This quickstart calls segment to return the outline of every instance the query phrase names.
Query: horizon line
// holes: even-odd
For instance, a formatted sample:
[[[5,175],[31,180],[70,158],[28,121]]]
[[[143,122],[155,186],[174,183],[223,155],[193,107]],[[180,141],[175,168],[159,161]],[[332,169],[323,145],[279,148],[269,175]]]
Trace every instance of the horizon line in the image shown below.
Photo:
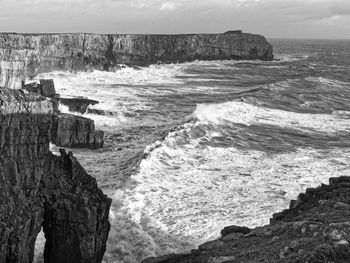
[[[49,35],[72,34],[79,34],[102,35],[206,35],[225,34],[226,32],[233,31],[243,31],[240,33],[245,34],[250,34],[261,35],[268,39],[272,39],[299,40],[350,40],[350,38],[335,37],[331,38],[319,37],[304,37],[298,36],[294,37],[276,36],[268,36],[261,33],[245,32],[244,30],[238,29],[234,29],[236,30],[227,30],[224,32],[219,32],[215,33],[211,32],[191,33],[120,33],[116,32],[112,33],[108,33],[86,32],[25,32],[5,31],[1,31],[0,34],[8,34],[31,35]]]

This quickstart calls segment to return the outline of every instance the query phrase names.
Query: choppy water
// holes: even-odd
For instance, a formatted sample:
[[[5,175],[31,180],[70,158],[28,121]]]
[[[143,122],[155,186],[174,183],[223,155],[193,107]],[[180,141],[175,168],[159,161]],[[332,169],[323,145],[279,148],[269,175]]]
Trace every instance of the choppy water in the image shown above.
[[[101,102],[91,108],[104,111],[102,115],[84,114],[95,120],[98,128],[106,131],[106,146],[101,151],[74,150],[75,154],[90,174],[96,177],[100,186],[113,200],[111,211],[111,230],[104,262],[138,262],[147,257],[175,252],[188,251],[206,240],[215,238],[224,226],[232,224],[244,225],[253,227],[266,224],[273,213],[288,207],[289,202],[308,187],[316,186],[333,176],[350,175],[350,41],[286,40],[272,40],[278,61],[269,62],[253,61],[219,61],[150,66],[139,70],[126,68],[114,73],[96,71],[87,73],[52,72],[37,77],[54,78],[57,90],[63,96],[84,96]]]

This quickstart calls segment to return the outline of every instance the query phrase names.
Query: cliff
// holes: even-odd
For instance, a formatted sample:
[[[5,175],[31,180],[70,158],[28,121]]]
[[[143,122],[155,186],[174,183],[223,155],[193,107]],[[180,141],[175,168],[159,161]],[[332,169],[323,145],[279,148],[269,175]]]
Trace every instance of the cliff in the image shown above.
[[[49,98],[52,103],[54,108],[53,121],[51,127],[51,140],[57,147],[80,148],[87,148],[94,149],[103,148],[104,142],[104,132],[100,130],[95,130],[95,125],[93,120],[83,117],[70,114],[59,113],[59,104],[62,103],[69,106],[70,111],[78,111],[82,114],[86,112],[89,105],[93,105],[99,103],[98,101],[91,100],[83,98],[60,98],[60,95],[56,93],[53,79],[41,79],[39,83],[35,82],[27,84],[22,83],[22,88],[30,93]]]
[[[263,36],[245,33],[238,31],[230,31],[224,34],[161,35],[123,35],[113,34],[109,35],[87,34],[27,34],[5,33],[0,34],[0,86],[20,88],[20,81],[25,78],[34,76],[39,73],[57,70],[82,71],[94,69],[112,71],[118,69],[118,64],[125,64],[131,66],[144,66],[160,62],[167,63],[185,62],[196,60],[258,59],[265,60],[273,60],[272,47]]]
[[[274,215],[269,225],[252,229],[246,227],[232,226],[224,228],[221,232],[221,238],[203,244],[197,249],[188,254],[171,255],[144,260],[143,263],[212,263],[265,262],[312,263],[331,262],[344,263],[349,262],[350,254],[350,177],[341,177],[339,178],[331,178],[328,185],[307,189],[306,193],[300,194],[297,201],[292,201],[289,209]]]
[[[36,237],[42,227],[46,238],[44,254],[45,262],[101,262],[104,253],[110,225],[108,219],[111,201],[99,190],[95,179],[88,175],[71,153],[61,150],[61,156],[55,156],[49,151],[50,133],[54,111],[54,106],[51,100],[31,94],[24,94],[24,91],[1,89],[0,94],[0,231],[0,262],[17,263],[32,262]]]

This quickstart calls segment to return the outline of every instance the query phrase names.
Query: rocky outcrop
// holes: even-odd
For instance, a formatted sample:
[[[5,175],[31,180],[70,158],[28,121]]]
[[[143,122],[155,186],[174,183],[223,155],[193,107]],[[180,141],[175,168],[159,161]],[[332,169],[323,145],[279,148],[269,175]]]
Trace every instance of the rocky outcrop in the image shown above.
[[[24,89],[30,92],[46,97],[51,97],[51,98],[57,95],[55,90],[54,81],[51,79],[42,79],[41,78],[40,83],[35,82],[27,84],[24,84],[24,80],[22,83],[22,89]]]
[[[91,105],[95,105],[99,103],[99,101],[97,101],[85,98],[77,97],[73,98],[60,98],[59,101],[62,104],[68,106],[70,112],[77,112],[82,114],[86,113],[89,106]]]
[[[88,175],[73,156],[62,151],[60,156],[55,156],[49,151],[50,133],[54,111],[53,103],[44,97],[39,97],[33,94],[25,94],[21,91],[1,89],[0,94],[0,231],[0,262],[19,263],[32,262],[36,237],[42,226],[45,234],[46,240],[44,255],[45,262],[101,262],[109,230],[108,214],[111,201],[99,190],[95,179]]]
[[[245,33],[238,31],[230,31],[224,34],[199,34],[177,35],[125,35],[113,34],[109,35],[87,34],[27,34],[5,33],[0,34],[0,86],[17,88],[21,87],[20,81],[25,78],[30,78],[42,72],[49,72],[55,70],[66,70],[75,71],[96,69],[113,71],[119,68],[118,64],[125,64],[129,66],[144,66],[156,63],[172,63],[199,60],[238,59],[250,59],[273,60],[272,47],[263,36]]]
[[[251,229],[245,227],[233,226],[226,227],[221,233],[221,238],[203,244],[197,249],[188,254],[176,254],[144,260],[143,263],[173,263],[190,262],[207,263],[240,262],[244,263],[255,262],[276,262],[301,263],[308,262],[312,263],[321,262],[349,262],[350,252],[350,177],[330,178],[329,185],[321,185],[320,187],[307,189],[306,193],[300,194],[298,200],[291,202],[290,208],[273,216],[270,225]]]
[[[53,79],[41,79],[39,83],[35,82],[26,84],[22,83],[23,90],[42,96],[49,98],[54,107],[54,111],[51,129],[51,140],[57,147],[80,148],[85,148],[96,149],[103,148],[104,142],[104,132],[100,130],[95,130],[95,125],[93,120],[84,117],[68,114],[60,113],[59,108],[59,103],[67,105],[70,111],[78,112],[82,114],[86,112],[89,105],[94,105],[100,102],[83,98],[60,98],[59,94],[56,93]]]
[[[70,114],[66,114],[60,113],[54,117],[53,124],[51,132],[52,132],[51,139],[54,144],[58,146],[64,147],[75,148],[87,148],[94,149],[103,148],[104,140],[104,132],[99,130],[95,130],[95,125],[93,120],[83,117]]]

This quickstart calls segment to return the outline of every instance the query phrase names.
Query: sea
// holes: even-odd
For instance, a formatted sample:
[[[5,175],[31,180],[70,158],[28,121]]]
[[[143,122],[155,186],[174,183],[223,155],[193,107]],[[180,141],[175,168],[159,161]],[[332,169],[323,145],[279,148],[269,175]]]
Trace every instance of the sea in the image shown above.
[[[294,199],[307,188],[326,183],[330,177],[350,175],[350,40],[303,40],[269,39],[274,48],[275,61],[197,61],[180,64],[163,64],[137,68],[124,66],[116,72],[52,72],[39,75],[36,79],[45,78],[54,79],[57,92],[63,97],[81,96],[100,101],[97,105],[91,106],[83,116],[94,119],[97,129],[105,130],[105,147],[99,150],[73,149],[74,156],[79,160],[89,174],[96,178],[99,186],[113,201],[110,213],[111,228],[103,262],[108,263],[134,263],[150,257],[173,253],[185,253],[205,242],[219,237],[221,228],[230,225],[254,227],[268,224],[273,214],[289,207],[290,200]],[[42,262],[42,247],[45,240],[41,232],[37,240],[36,262]],[[69,112],[68,108],[61,104],[61,112]],[[55,145],[51,145],[52,151],[57,152]]]

